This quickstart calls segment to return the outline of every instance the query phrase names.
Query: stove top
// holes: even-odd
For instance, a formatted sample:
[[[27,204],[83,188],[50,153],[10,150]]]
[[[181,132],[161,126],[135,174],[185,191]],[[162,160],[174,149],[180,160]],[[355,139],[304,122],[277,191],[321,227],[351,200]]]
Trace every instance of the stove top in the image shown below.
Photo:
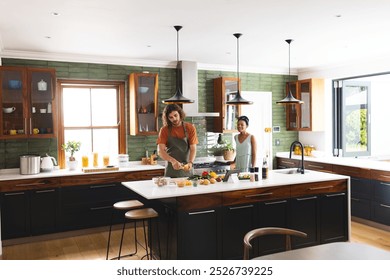
[[[193,165],[194,171],[195,174],[200,175],[204,171],[213,171],[219,174],[224,174],[228,170],[230,170],[230,164],[229,162],[217,161],[213,158],[197,158],[194,163]],[[209,160],[212,159],[214,160]]]

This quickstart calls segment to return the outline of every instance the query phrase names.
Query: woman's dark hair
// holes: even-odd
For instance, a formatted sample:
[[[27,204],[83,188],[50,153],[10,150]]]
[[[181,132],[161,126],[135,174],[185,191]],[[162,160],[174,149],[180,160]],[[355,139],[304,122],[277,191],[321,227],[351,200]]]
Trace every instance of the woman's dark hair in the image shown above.
[[[169,113],[170,115],[173,111],[177,111],[179,113],[181,120],[184,120],[185,116],[185,112],[183,110],[179,105],[175,104],[170,104],[165,107],[162,115],[163,125],[166,126],[172,126],[172,124],[170,120],[169,119]]]
[[[249,118],[246,116],[242,116],[238,117],[238,118],[237,122],[241,120],[245,122],[248,127],[249,125]]]

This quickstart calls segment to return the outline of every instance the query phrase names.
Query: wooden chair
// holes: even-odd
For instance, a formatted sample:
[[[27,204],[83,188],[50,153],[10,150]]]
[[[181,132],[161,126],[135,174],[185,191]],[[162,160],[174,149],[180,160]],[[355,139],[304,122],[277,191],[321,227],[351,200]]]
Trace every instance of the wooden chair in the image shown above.
[[[307,238],[307,234],[303,232],[286,228],[272,227],[267,227],[263,228],[258,228],[250,231],[245,235],[243,240],[244,246],[244,254],[243,259],[245,260],[249,259],[249,253],[252,248],[251,241],[253,239],[261,236],[268,235],[286,235],[286,251],[291,250],[291,236],[303,237]]]

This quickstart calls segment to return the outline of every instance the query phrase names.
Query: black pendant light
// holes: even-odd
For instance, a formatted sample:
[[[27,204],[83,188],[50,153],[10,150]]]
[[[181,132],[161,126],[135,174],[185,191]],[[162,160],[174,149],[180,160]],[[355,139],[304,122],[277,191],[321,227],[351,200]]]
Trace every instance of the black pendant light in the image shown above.
[[[182,79],[181,74],[179,67],[179,32],[182,28],[182,26],[174,26],[174,27],[177,32],[177,64],[176,71],[177,69],[176,82],[176,90],[175,94],[171,97],[162,101],[165,104],[177,104],[190,103],[194,103],[194,100],[189,99],[183,96],[181,89],[181,84],[180,84]]]
[[[289,44],[289,75],[287,87],[287,96],[283,99],[279,101],[275,102],[280,105],[299,104],[303,104],[304,102],[295,98],[292,94],[290,88],[290,45],[293,40],[291,39],[286,39],[288,40],[284,40]]]
[[[249,105],[254,103],[251,101],[249,101],[243,98],[240,93],[240,89],[239,66],[239,38],[243,35],[240,33],[234,33],[236,34],[232,34],[237,38],[237,91],[236,95],[233,99],[226,102],[227,105]]]

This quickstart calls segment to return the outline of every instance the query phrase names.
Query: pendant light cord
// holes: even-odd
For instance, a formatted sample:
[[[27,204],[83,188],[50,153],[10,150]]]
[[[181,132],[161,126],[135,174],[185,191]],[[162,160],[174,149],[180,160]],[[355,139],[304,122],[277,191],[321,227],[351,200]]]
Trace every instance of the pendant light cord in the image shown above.
[[[237,85],[237,91],[239,91],[239,86],[238,88],[239,84],[239,37],[242,35],[238,35],[240,36],[237,36],[237,76],[238,80]]]
[[[177,62],[179,62],[179,30],[181,29],[177,29]]]
[[[174,26],[174,27],[177,32],[177,50],[176,48],[177,53],[177,57],[176,74],[176,90],[179,91],[180,91],[179,76],[180,73],[179,72],[178,63],[179,65],[179,32],[182,28],[182,26]]]
[[[239,38],[243,35],[240,33],[234,33],[236,34],[232,34],[237,38],[237,92],[238,94],[240,90],[239,87],[240,80],[239,69],[239,52],[240,54],[239,49]]]

